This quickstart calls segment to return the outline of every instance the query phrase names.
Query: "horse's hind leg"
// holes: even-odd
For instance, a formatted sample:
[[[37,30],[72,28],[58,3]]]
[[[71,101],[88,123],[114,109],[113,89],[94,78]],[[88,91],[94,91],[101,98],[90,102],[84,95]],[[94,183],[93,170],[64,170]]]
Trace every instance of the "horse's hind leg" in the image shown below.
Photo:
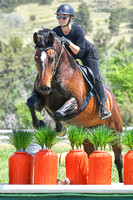
[[[41,121],[43,120],[38,120],[38,119],[35,112],[35,108],[38,104],[39,100],[38,102],[38,97],[36,93],[32,93],[31,98],[30,96],[27,100],[27,106],[28,106],[31,113],[33,125],[33,127],[37,128],[36,127],[46,126],[45,122]]]
[[[77,109],[78,108],[77,101],[73,96],[72,98],[71,98],[67,101],[66,102],[62,107],[55,112],[54,116],[54,120],[56,121],[60,121],[64,116],[74,113]]]
[[[115,155],[115,160],[114,160],[116,167],[118,171],[119,178],[119,182],[122,183],[123,181],[123,176],[122,172],[123,166],[123,161],[121,151],[122,153],[122,146],[120,145],[121,146],[117,146],[113,145],[112,147]]]
[[[85,139],[83,144],[84,150],[88,155],[88,156],[95,150],[94,145],[90,143],[87,139]]]

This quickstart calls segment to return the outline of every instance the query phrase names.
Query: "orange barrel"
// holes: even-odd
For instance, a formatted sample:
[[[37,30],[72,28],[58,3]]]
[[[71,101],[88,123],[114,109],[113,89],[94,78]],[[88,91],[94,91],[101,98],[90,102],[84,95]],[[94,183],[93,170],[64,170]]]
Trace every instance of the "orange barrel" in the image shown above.
[[[133,150],[131,150],[127,152],[124,157],[124,184],[127,185],[133,185]]]
[[[9,184],[32,184],[33,176],[33,156],[29,154],[26,152],[15,152],[9,159]]]
[[[112,157],[108,152],[102,151],[94,151],[94,152],[90,154],[89,159],[89,167],[88,180],[88,184],[93,184],[91,185],[95,184],[98,185],[96,184],[105,185],[110,185],[111,183],[112,166]]]
[[[88,157],[87,153],[86,153],[83,151],[79,149],[75,150],[70,150],[67,154],[65,158],[66,166],[66,177],[70,180],[70,184],[87,184],[88,172]]]
[[[51,150],[38,150],[40,151],[35,154],[35,158],[34,175],[34,184],[50,184],[52,185],[57,184],[57,178],[58,162],[58,155],[54,152]]]

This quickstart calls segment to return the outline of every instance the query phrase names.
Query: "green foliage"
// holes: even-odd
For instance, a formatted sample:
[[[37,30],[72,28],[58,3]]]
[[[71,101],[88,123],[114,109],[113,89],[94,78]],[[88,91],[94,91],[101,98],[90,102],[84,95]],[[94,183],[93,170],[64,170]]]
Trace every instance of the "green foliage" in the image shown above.
[[[127,127],[128,126],[132,126],[133,124],[133,105],[129,100],[128,98],[123,104],[119,104],[119,106],[121,113],[122,118],[123,126]]]
[[[105,60],[105,54],[106,54],[109,47],[109,42],[111,39],[111,34],[109,33],[105,33],[102,29],[98,29],[96,33],[94,35],[94,39],[93,39],[98,52],[98,54],[101,60],[103,57]]]
[[[122,37],[115,46],[115,49],[122,52],[126,50],[127,49],[129,45],[126,40],[125,37]]]
[[[122,144],[128,147],[132,150],[133,150],[133,129],[131,130],[126,130],[122,135]]]
[[[72,148],[73,150],[75,145],[76,147],[77,148],[81,148],[81,147],[83,143],[86,138],[86,134],[83,128],[84,127],[77,128],[79,127],[72,125],[74,126],[70,126],[68,129],[68,133],[67,131],[68,138],[70,142]]]
[[[92,31],[92,22],[90,18],[90,13],[89,13],[87,4],[84,2],[83,2],[79,5],[78,10],[75,14],[74,23],[82,27],[86,34],[88,31],[90,31],[88,32]]]
[[[112,35],[118,35],[119,31],[119,29],[120,23],[125,22],[127,22],[128,24],[129,20],[131,20],[130,14],[130,10],[126,8],[120,8],[122,7],[114,9],[110,9],[107,11],[111,13],[109,20],[110,20],[109,23],[109,28],[111,32]]]
[[[31,132],[18,130],[19,131],[13,130],[13,131],[9,136],[9,140],[8,138],[7,142],[15,147],[17,151],[25,151],[25,150],[30,143],[32,142],[33,138],[33,134]]]
[[[9,41],[9,46],[11,46],[15,54],[17,51],[21,51],[22,49],[22,39],[21,41],[20,37],[16,36],[12,37],[11,37]]]
[[[129,28],[133,29],[133,9],[130,9],[129,14]]]
[[[118,35],[119,32],[120,20],[118,12],[117,12],[114,10],[112,10],[109,23],[109,28],[111,32],[112,35]]]
[[[51,148],[56,142],[57,133],[54,131],[49,127],[43,127],[36,129],[36,132],[34,136],[34,142],[39,145],[40,145],[42,149],[44,149],[44,145],[47,147],[45,148],[51,149]]]
[[[32,3],[47,4],[51,4],[52,0],[1,0],[0,3],[0,9],[1,9],[5,12],[12,12],[14,9],[16,7],[23,4]]]
[[[16,110],[17,111],[15,111],[19,119],[19,121],[21,128],[31,128],[33,127],[32,122],[31,114],[30,111],[25,102],[26,102],[26,100],[21,102],[20,101],[16,101],[18,102],[15,104]],[[37,112],[36,114],[39,119],[42,120],[43,120],[44,116],[44,114],[43,112],[43,117],[40,112]]]
[[[123,104],[126,100],[128,97],[131,103],[133,102],[133,86],[132,88],[133,82],[133,51],[123,51],[117,52],[119,51],[114,51],[113,53],[112,51],[112,56],[107,59],[106,60],[101,67],[105,72],[104,72],[107,79],[111,84],[112,89],[111,89],[114,94],[117,101],[119,103]],[[106,68],[106,72],[105,70]]]
[[[29,45],[23,48],[22,46],[21,39],[18,37],[14,36],[14,38],[10,38],[8,46],[7,44],[2,44],[2,50],[0,53],[0,60],[1,64],[0,75],[0,91],[1,89],[0,98],[0,106],[4,111],[2,115],[0,115],[0,119],[2,122],[6,115],[6,113],[10,111],[11,112],[15,114],[18,101],[20,99],[25,97],[24,94],[27,94],[30,87],[30,94],[31,92],[31,88],[33,88],[34,80],[35,80],[36,72],[37,71],[35,65],[33,65],[33,56],[34,58],[33,48]],[[25,124],[25,127],[28,127],[29,124]],[[26,122],[29,120],[25,121]]]
[[[89,141],[89,142],[93,144],[96,150],[98,150],[99,146],[101,150],[105,149],[107,145],[107,144],[111,145],[115,143],[117,140],[118,142],[119,136],[114,133],[114,132],[115,131],[110,128],[103,126],[98,126],[98,127],[91,129],[93,130],[88,130],[87,133],[87,137]]]
[[[1,162],[0,167],[0,183],[9,183],[9,169],[8,162],[7,162],[9,158],[9,157],[13,155],[15,151],[15,148],[13,146],[9,145],[5,145],[1,144],[0,147],[0,164]]]
[[[122,66],[113,65],[111,71],[107,73],[107,77],[109,81],[113,84],[113,93],[115,94],[116,98],[120,103],[124,103],[125,99],[125,98],[127,95],[131,102],[133,102],[133,71],[133,63],[129,63],[129,64]]]
[[[32,121],[31,114],[28,107],[26,106],[25,102],[19,102],[21,101],[17,102],[16,106],[15,104],[16,109],[16,113],[19,119],[19,122],[22,128],[31,128],[32,126]]]

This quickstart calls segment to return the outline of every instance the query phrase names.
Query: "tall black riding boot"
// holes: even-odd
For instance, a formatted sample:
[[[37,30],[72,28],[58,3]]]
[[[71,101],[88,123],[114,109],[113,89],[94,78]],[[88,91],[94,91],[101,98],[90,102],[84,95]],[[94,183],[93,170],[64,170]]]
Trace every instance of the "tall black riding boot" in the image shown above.
[[[99,117],[102,121],[103,120],[107,119],[112,115],[110,110],[106,107],[105,102],[107,100],[107,96],[104,90],[104,89],[103,85],[101,81],[96,81],[95,86],[95,88],[96,90],[99,103]]]

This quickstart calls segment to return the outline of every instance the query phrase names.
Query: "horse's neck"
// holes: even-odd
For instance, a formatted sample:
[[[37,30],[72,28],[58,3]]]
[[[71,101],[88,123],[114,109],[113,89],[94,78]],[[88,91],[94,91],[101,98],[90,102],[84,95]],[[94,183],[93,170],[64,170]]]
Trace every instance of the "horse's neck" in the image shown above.
[[[78,68],[77,67],[77,63],[76,62],[70,53],[65,49],[64,49],[61,60],[59,67],[59,71],[63,72],[64,74],[64,72],[69,74],[69,78],[72,74],[76,73],[75,72]]]

